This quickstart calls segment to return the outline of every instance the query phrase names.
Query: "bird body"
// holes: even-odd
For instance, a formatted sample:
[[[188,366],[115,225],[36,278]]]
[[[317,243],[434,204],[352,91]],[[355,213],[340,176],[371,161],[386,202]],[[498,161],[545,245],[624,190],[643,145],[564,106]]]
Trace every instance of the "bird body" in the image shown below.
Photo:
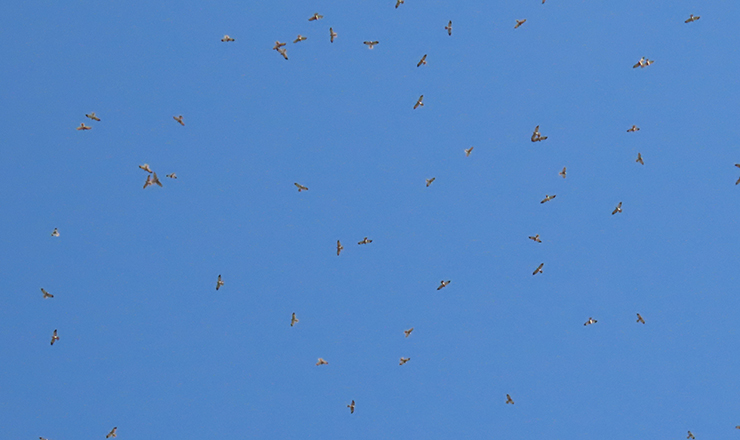
[[[421,106],[423,107],[424,106],[423,99],[424,95],[422,93],[418,99],[413,108],[414,109],[416,109]]]
[[[687,439],[695,439],[695,438],[694,434],[690,431],[688,431]]]
[[[565,179],[566,177],[566,167],[564,167],[561,172],[558,173],[559,175]]]
[[[373,49],[375,45],[379,44],[379,41],[375,40],[377,41],[365,41],[362,43],[368,46],[368,49]]]
[[[689,23],[697,20],[701,18],[700,16],[695,16],[692,14],[690,14],[690,16],[686,21],[685,19],[685,23]]]
[[[539,128],[541,126],[537,125],[531,137],[531,141],[533,142],[537,142],[545,140],[549,137],[540,135]]]
[[[557,196],[555,195],[546,195],[545,198],[539,203],[543,204],[555,198]]]
[[[426,53],[417,64],[417,67],[420,67],[422,65],[426,65],[427,63],[426,61],[427,55]]]
[[[43,288],[41,288],[41,291],[44,299],[49,298],[54,298],[54,295],[53,295],[49,293]]]
[[[533,273],[533,276],[537,274],[538,273],[543,273],[542,269],[544,265],[544,263],[541,263],[535,270]]]
[[[399,365],[403,365],[410,360],[410,358],[406,358],[402,357],[400,359]]]
[[[177,179],[177,177],[175,173],[169,173],[171,174],[166,174],[166,177],[174,179]]]
[[[316,366],[324,365],[328,365],[328,362],[326,361],[322,358],[318,358],[318,360],[316,364]]]
[[[335,38],[336,36],[337,38],[337,33],[336,33],[332,30],[334,29],[330,27],[330,42],[333,43]]]
[[[584,326],[590,325],[598,322],[599,321],[595,320],[591,317],[590,316],[588,320],[585,324],[584,322]]]
[[[117,432],[117,427],[114,427],[106,436],[106,438],[113,438],[117,437],[116,430]]]
[[[56,340],[57,342],[60,338],[58,337],[58,333],[56,329],[55,329],[52,336],[51,341],[51,345],[53,346],[55,342]]]
[[[230,37],[229,35],[224,35],[224,37],[220,40],[223,42],[231,42],[235,41],[235,39]]]
[[[216,288],[217,292],[224,284],[224,283],[222,280],[222,276],[219,274],[218,276]]]
[[[621,213],[622,211],[622,202],[620,201],[613,211],[612,214],[613,215],[617,213]]]
[[[638,156],[637,157],[636,162],[641,164],[644,165],[644,163],[643,159],[641,155],[642,154],[638,152]]]
[[[628,128],[627,132],[635,132],[640,130],[640,128],[635,125],[634,125],[629,129]]]
[[[534,235],[536,236],[529,236],[528,238],[536,242],[541,243],[540,235],[538,234]]]
[[[414,329],[413,327],[407,330],[404,330],[405,338],[408,338],[411,333]]]
[[[344,248],[341,244],[340,240],[337,240],[337,256],[339,256],[341,252]]]
[[[177,121],[180,125],[185,126],[182,115],[178,115],[180,116],[173,116],[173,119]]]
[[[367,238],[369,237],[364,237],[364,239],[359,242],[358,241],[358,245],[366,244],[371,243],[372,243],[373,240]]]
[[[319,13],[314,13],[314,15],[309,18],[308,21],[315,21],[323,18],[323,15],[317,14]]]
[[[451,281],[451,280],[446,281],[442,280],[440,283],[440,286],[436,289],[439,290],[440,290],[445,287],[452,282]]]
[[[309,187],[306,187],[297,183],[294,183],[294,185],[298,188],[298,192],[304,191],[305,189],[307,192],[308,188]]]
[[[146,163],[142,165],[139,165],[139,168],[149,173],[151,173],[153,172],[150,168],[149,164],[146,164]]]
[[[51,236],[55,237],[59,237],[60,235],[60,234],[57,228],[54,228],[53,233],[52,231]]]
[[[397,9],[401,3],[402,4],[406,2],[403,0],[396,0],[396,3],[395,8]]]
[[[645,324],[645,322],[641,315],[638,312],[637,314],[637,320],[636,322],[640,323]]]
[[[450,20],[445,28],[447,31],[449,36],[451,36],[452,30],[452,21]]]
[[[299,319],[297,318],[295,313],[292,313],[291,322],[290,324],[292,328],[294,325],[295,324],[299,322]]]
[[[355,402],[356,401],[352,400],[351,404],[347,405],[348,408],[350,408],[350,413],[353,414],[355,409]]]
[[[528,20],[524,19],[522,20],[516,20],[516,24],[514,28],[515,29],[516,29],[526,22]]]
[[[510,395],[508,394],[506,394],[507,399],[506,404],[514,404],[514,402]]]
[[[426,187],[429,187],[436,178],[437,177],[433,177],[429,179],[425,179],[426,181]]]
[[[308,38],[301,35],[299,33],[297,37],[293,42],[293,43],[297,43],[301,41],[303,41],[307,39]]]
[[[474,148],[472,145],[470,148],[464,150],[464,151],[466,155],[466,157],[469,157],[471,153]]]
[[[95,112],[91,112],[90,114],[86,114],[85,116],[95,121],[98,121],[99,123],[100,119],[96,116]]]
[[[79,127],[75,128],[78,130],[89,130],[93,127],[87,126],[83,123],[81,123]]]
[[[287,49],[283,48],[281,49],[277,49],[277,52],[284,57],[285,60],[288,60],[287,51]]]

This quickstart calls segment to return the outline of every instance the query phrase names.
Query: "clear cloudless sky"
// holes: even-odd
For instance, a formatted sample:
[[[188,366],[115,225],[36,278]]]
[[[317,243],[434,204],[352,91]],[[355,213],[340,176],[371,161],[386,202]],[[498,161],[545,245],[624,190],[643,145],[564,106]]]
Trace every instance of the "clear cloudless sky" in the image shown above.
[[[396,9],[394,0],[240,1],[51,1],[0,3],[0,439],[100,440],[116,425],[119,440],[232,439],[683,439],[691,429],[698,440],[740,437],[738,248],[740,138],[738,134],[740,5],[736,0],[625,0],[407,1]],[[137,167],[147,162],[165,185],[142,189],[147,173]],[[287,42],[288,62],[271,49],[276,40]],[[656,62],[645,69],[631,68],[643,55]],[[547,141],[529,142],[536,124]],[[49,346],[54,328],[62,339]],[[411,109],[422,93],[425,106]],[[369,51],[363,40],[381,42]],[[685,25],[690,13],[702,19]],[[220,273],[226,285],[214,290]],[[310,188],[299,194],[294,181]],[[438,292],[440,279],[453,281]],[[339,35],[330,44],[329,26]],[[624,212],[610,215],[620,201]],[[346,249],[336,256],[338,238]],[[41,287],[55,296],[43,300]],[[289,326],[293,311],[301,322]],[[101,122],[84,118],[95,111]],[[452,37],[443,27],[452,19]],[[74,130],[84,121],[92,130]],[[545,273],[531,275],[541,262]],[[315,11],[325,18],[308,22]],[[415,66],[425,53],[428,65]],[[184,128],[172,119],[183,114]],[[224,33],[237,41],[221,43]]]

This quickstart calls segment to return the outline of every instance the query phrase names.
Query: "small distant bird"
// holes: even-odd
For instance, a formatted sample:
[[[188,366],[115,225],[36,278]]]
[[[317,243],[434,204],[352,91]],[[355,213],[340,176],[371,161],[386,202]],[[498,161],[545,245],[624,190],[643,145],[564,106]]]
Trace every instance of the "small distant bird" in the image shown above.
[[[49,298],[54,298],[54,295],[53,295],[49,293],[43,288],[41,288],[41,293],[42,291],[43,297],[44,299]]]
[[[401,3],[402,4],[406,2],[403,0],[396,0],[396,3],[395,8],[397,9]]]
[[[685,23],[689,23],[697,20],[701,18],[700,16],[695,16],[692,14],[690,14],[690,16],[686,21],[685,19]]]
[[[515,29],[519,27],[526,22],[526,19],[522,20],[516,20],[516,24],[514,28]]]
[[[333,43],[334,39],[334,38],[338,36],[333,30],[334,29],[330,27],[330,42]]]
[[[315,21],[323,18],[324,16],[317,13],[313,13],[315,14],[309,18],[308,21]]]
[[[426,53],[417,64],[417,67],[420,67],[422,65],[426,65],[427,63],[426,61],[427,55]]]
[[[54,228],[53,233],[52,231],[51,236],[55,237],[59,237],[60,235],[60,234],[57,228]]]
[[[535,270],[533,273],[533,276],[537,274],[538,273],[543,273],[542,269],[544,265],[544,263],[541,263]]]
[[[163,186],[156,173],[155,172],[150,175],[147,176],[147,179],[143,188],[145,189],[149,186],[156,184],[160,186],[161,187]]]
[[[341,252],[344,248],[341,244],[340,240],[337,240],[337,256],[339,256]]]
[[[736,181],[735,185],[738,185],[740,182],[740,178]]]
[[[549,137],[540,135],[539,128],[541,126],[537,125],[531,137],[531,141],[534,142],[545,140]]]
[[[295,324],[299,322],[299,319],[297,318],[295,313],[292,313],[291,322],[290,324],[292,328],[294,325]]]
[[[528,238],[536,242],[541,243],[540,235],[538,234],[534,235],[536,236],[529,236]]]
[[[353,414],[355,409],[355,402],[356,401],[352,400],[351,404],[347,405],[348,409],[349,407],[350,409],[351,414]]]
[[[440,290],[445,287],[452,282],[451,281],[451,280],[446,281],[442,280],[440,283],[440,286],[438,286],[437,290]]]
[[[402,357],[401,356],[399,365],[403,365],[410,360],[410,358],[406,358]]]
[[[643,68],[645,65],[645,57],[643,57],[632,67],[635,68],[639,67]]]
[[[58,341],[60,338],[58,336],[56,328],[53,333],[51,341],[51,345],[53,346],[55,341]]]
[[[372,243],[373,240],[368,239],[368,237],[364,237],[364,239],[359,242],[358,241],[358,245],[366,244],[371,243]]]
[[[151,173],[153,172],[150,168],[148,164],[144,163],[146,164],[140,165],[139,164],[139,168],[149,173]]]
[[[645,322],[641,315],[638,312],[637,315],[637,320],[636,322],[645,324]]]
[[[451,36],[452,30],[452,21],[450,20],[445,28],[447,31],[449,36]]]
[[[299,34],[296,39],[292,42],[295,43],[306,40],[308,38]]]
[[[235,39],[230,37],[229,35],[224,35],[224,37],[220,40],[223,42],[231,42],[235,41]]]
[[[584,326],[585,326],[599,322],[591,317],[590,316],[588,320],[585,324],[584,322]]]
[[[692,433],[691,431],[688,431],[687,439],[695,439],[695,437]]]
[[[178,115],[180,116],[173,116],[173,119],[177,121],[180,125],[185,126],[182,115]]]
[[[285,60],[288,60],[287,51],[287,49],[283,48],[282,49],[278,49],[277,52],[284,57]]]
[[[429,187],[431,184],[436,178],[437,177],[433,177],[430,179],[425,179],[426,181],[426,187]]]
[[[113,438],[117,437],[116,430],[117,432],[117,427],[114,427],[106,436],[106,438]]]
[[[408,338],[411,333],[414,329],[413,327],[407,330],[404,330],[405,337]]]
[[[613,215],[617,213],[621,213],[622,211],[622,202],[620,201],[613,211],[612,214]]]
[[[640,153],[638,151],[638,155],[636,161],[637,162],[643,165],[644,165],[644,162],[642,157]]]
[[[474,148],[474,147],[471,146],[470,148],[464,150],[467,158],[468,157],[469,157],[471,153]]]
[[[78,130],[89,130],[93,127],[87,126],[83,123],[81,123],[79,127],[75,128]]]
[[[278,51],[281,47],[286,46],[286,43],[282,43],[276,40],[274,48],[272,49]]]
[[[96,115],[96,113],[94,112],[89,113],[91,114],[86,114],[85,116],[91,119],[99,122],[100,120]]]
[[[736,167],[740,168],[740,164],[735,164]]]
[[[645,64],[643,67],[646,67],[650,65],[656,61],[654,60],[652,60],[646,59]]]
[[[559,175],[565,179],[566,177],[566,167],[564,167],[562,171],[558,173]]]
[[[629,129],[628,128],[627,132],[635,132],[640,130],[640,128],[635,125],[634,125]]]
[[[219,274],[218,276],[216,288],[217,292],[224,284],[224,283],[222,280],[222,276]]]
[[[424,96],[422,93],[413,108],[414,109],[418,108],[420,106],[424,106],[423,102],[423,98]]]
[[[379,44],[379,41],[375,40],[377,41],[364,41],[363,45],[364,44],[368,46],[368,49],[373,49],[375,45]]]
[[[513,404],[515,403],[509,394],[506,394],[507,399],[506,404]]]
[[[316,366],[324,365],[328,365],[328,362],[326,361],[322,358],[318,358],[318,363],[317,361]]]
[[[551,200],[555,198],[557,196],[555,195],[551,195],[553,196],[547,195],[546,195],[544,199],[540,202],[542,204]]]
[[[171,174],[166,174],[166,177],[174,179],[177,179],[177,177],[175,173],[169,173]]]
[[[308,188],[309,187],[306,187],[297,183],[294,183],[294,185],[298,188],[298,192],[304,191],[305,189],[307,192]]]

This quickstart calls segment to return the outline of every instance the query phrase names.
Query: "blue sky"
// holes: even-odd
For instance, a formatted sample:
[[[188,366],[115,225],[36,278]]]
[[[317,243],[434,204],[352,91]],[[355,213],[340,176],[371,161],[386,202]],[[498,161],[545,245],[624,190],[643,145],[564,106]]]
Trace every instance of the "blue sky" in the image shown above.
[[[287,2],[20,2],[0,4],[0,118],[3,122],[0,214],[0,438],[58,440],[102,437],[117,425],[119,439],[286,438],[376,439],[383,438],[678,438],[730,438],[740,423],[737,312],[738,190],[738,106],[738,2],[561,1],[468,2],[408,0],[396,10],[394,0]],[[146,162],[165,185],[143,189]],[[288,62],[271,49],[276,40],[287,42]],[[643,56],[656,61],[644,70],[631,67]],[[547,141],[529,142],[536,124]],[[701,15],[700,21],[684,24],[689,14]],[[62,339],[49,346],[54,328]],[[425,106],[411,109],[422,93]],[[437,292],[441,278],[453,283]],[[361,42],[379,40],[372,51]],[[337,258],[336,239],[346,247]],[[43,300],[40,287],[56,296]],[[310,188],[298,194],[294,181]],[[219,273],[226,285],[214,290]],[[621,200],[624,212],[610,215]],[[183,114],[184,128],[171,118]],[[330,44],[329,26],[339,35]],[[93,130],[74,130],[83,121]],[[293,311],[301,322],[289,326]],[[95,111],[101,122],[84,118]],[[452,19],[452,37],[443,28]],[[298,33],[309,39],[293,45]],[[415,67],[425,53],[428,65]],[[325,18],[306,21],[316,11]],[[544,274],[531,275],[542,262]],[[237,41],[221,43],[224,33]],[[639,151],[646,165],[634,163]],[[320,356],[330,365],[314,366]],[[545,194],[558,196],[540,205]]]

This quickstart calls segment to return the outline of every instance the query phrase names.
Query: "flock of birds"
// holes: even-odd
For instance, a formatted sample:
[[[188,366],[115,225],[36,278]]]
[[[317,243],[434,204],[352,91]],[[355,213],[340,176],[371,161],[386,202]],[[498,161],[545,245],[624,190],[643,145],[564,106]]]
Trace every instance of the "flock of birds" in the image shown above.
[[[138,167],[148,174],[143,188],[155,185],[163,186],[156,173],[146,163]],[[273,48],[286,60],[288,59],[286,44],[277,40]],[[531,142],[540,142],[546,140],[549,136],[542,136],[539,125],[534,128],[531,138]],[[632,68],[644,68],[652,65],[655,61],[642,57]],[[421,95],[413,106],[413,110],[424,106],[423,99],[425,95]],[[225,284],[220,273],[215,284],[217,292]],[[329,39],[332,44],[338,35],[331,26],[329,32]],[[57,329],[54,329],[51,339],[51,345],[60,340]],[[311,22],[321,20],[325,16],[315,13],[307,20]],[[97,122],[102,121],[94,112],[84,115],[91,120]],[[532,275],[543,274],[544,263],[540,263],[538,267],[533,271]],[[105,438],[117,438],[117,427],[113,427]],[[612,215],[623,212],[621,200],[612,211]],[[380,42],[376,40],[363,42],[371,50]],[[338,257],[344,248],[340,240],[336,242],[336,253]],[[437,290],[441,290],[450,284],[451,280],[441,280]],[[449,36],[453,35],[451,19],[444,28]],[[55,298],[52,294],[41,287],[42,294],[44,299]],[[91,130],[92,126],[87,125],[83,122],[76,129],[82,131]],[[232,36],[224,35],[221,41],[226,43],[237,41]],[[427,64],[427,54],[424,54],[418,63],[417,68]],[[355,411],[356,403],[353,399],[347,407],[352,415]],[[181,125],[185,126],[183,115],[179,115],[172,118]],[[315,366],[328,365],[329,361],[319,357]],[[556,198],[555,194],[546,196],[540,203],[544,204]],[[291,328],[300,321],[293,312],[290,323]],[[363,245],[373,243],[371,239],[365,237],[356,244]],[[307,40],[306,36],[298,34],[293,43],[297,43]],[[527,237],[537,243],[542,243],[540,234]],[[599,321],[590,316],[583,326],[595,324]],[[310,188],[295,182],[298,192],[306,191]],[[700,19],[700,16],[691,15],[684,23],[690,23]],[[401,357],[398,365],[403,365],[410,361],[410,357]],[[527,20],[516,20],[514,30],[523,25]],[[506,404],[515,404],[511,395],[506,394]],[[404,331],[404,337],[408,338],[414,330],[413,327]],[[636,163],[644,165],[642,155],[638,152]],[[567,173],[565,166],[558,174],[565,180]],[[474,146],[464,150],[466,157],[471,156]],[[645,324],[644,318],[637,312],[637,323]],[[435,180],[435,176],[425,180],[428,188]],[[59,230],[55,227],[51,235],[56,238],[60,236]],[[634,125],[626,131],[632,133],[641,129]],[[396,0],[395,9],[404,4],[404,0]],[[165,176],[172,179],[178,178],[174,172]],[[687,439],[695,439],[694,434],[689,430]],[[735,183],[740,185],[740,177]],[[47,440],[41,436],[39,440]],[[734,165],[740,169],[740,164]],[[740,429],[740,424],[735,428]]]

